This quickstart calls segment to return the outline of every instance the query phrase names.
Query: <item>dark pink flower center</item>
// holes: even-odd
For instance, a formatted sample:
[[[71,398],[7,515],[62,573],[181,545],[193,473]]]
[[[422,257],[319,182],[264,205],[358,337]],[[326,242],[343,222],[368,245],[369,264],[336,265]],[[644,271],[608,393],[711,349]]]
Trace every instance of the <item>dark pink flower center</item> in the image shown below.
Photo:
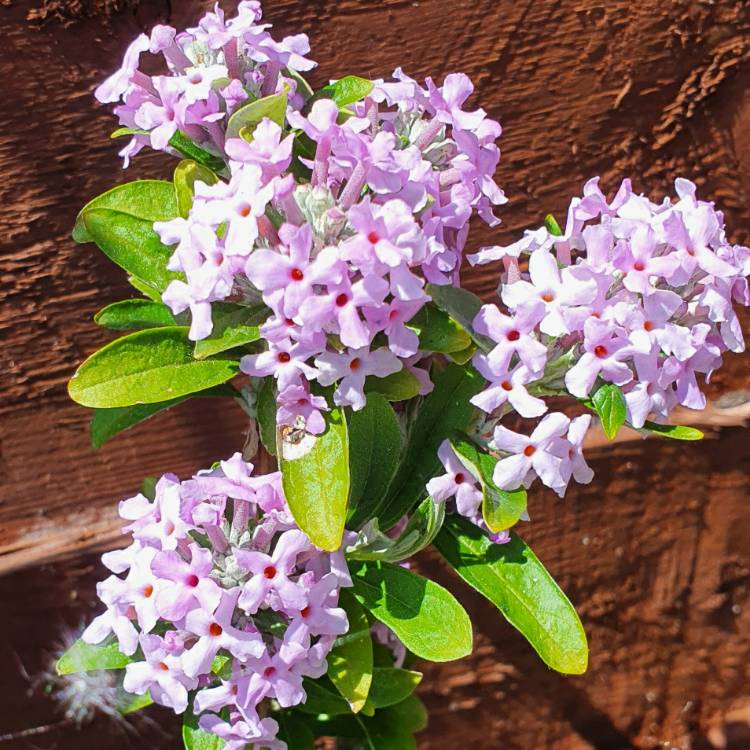
[[[296,281],[300,281],[304,279],[304,274],[301,269],[296,267],[291,269],[290,274],[292,280]]]
[[[465,476],[464,474],[459,472],[455,475],[454,480],[455,484],[462,484],[465,480]]]
[[[507,333],[507,340],[513,342],[518,341],[520,338],[520,332],[517,330],[513,329]]]
[[[263,569],[263,575],[269,580],[274,578],[277,574],[277,570],[275,566],[270,565]]]
[[[283,363],[288,363],[291,359],[291,355],[287,352],[281,351],[283,352],[278,352],[277,357],[276,357],[278,362]]]
[[[341,307],[345,306],[349,300],[348,295],[344,293],[340,293],[335,299],[336,306]]]
[[[194,574],[192,574],[187,577],[186,581],[186,585],[190,587],[197,587],[199,583],[199,577]]]
[[[636,261],[633,266],[634,270],[641,272],[645,270],[645,264],[641,261]]]
[[[209,626],[208,631],[211,636],[216,637],[220,636],[223,632],[222,626],[214,622]]]
[[[532,445],[528,445],[524,448],[523,452],[525,456],[530,457],[536,452],[536,447]]]
[[[355,357],[351,360],[350,365],[349,364],[351,370],[354,371],[358,370],[361,364],[361,360],[360,359]]]
[[[594,348],[594,354],[599,358],[603,358],[608,355],[608,351],[605,346],[600,344]]]
[[[376,244],[379,240],[380,239],[378,233],[375,231],[371,231],[367,236],[368,241],[372,244]]]

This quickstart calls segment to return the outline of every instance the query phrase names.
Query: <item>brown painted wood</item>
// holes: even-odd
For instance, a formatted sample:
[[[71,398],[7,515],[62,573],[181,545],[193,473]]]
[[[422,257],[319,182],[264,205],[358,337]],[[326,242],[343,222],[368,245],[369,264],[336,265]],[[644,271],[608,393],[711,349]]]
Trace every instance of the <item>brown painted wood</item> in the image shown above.
[[[524,644],[478,596],[462,595],[476,622],[478,645],[470,661],[428,669],[423,694],[434,713],[431,728],[420,741],[420,748],[674,748],[750,747],[742,732],[750,720],[750,544],[750,441],[744,428],[727,428],[705,445],[629,443],[596,455],[597,482],[560,500],[535,492],[528,538],[577,604],[592,642],[591,670],[585,678],[565,679],[548,672]],[[183,406],[136,429],[95,453],[88,447],[86,413],[68,401],[64,385],[81,359],[108,339],[90,320],[97,308],[130,294],[122,275],[92,247],[74,245],[68,236],[77,208],[116,181],[170,173],[166,159],[140,156],[129,174],[120,174],[110,133],[114,119],[90,97],[95,83],[116,66],[129,39],[159,20],[187,26],[209,5],[195,0],[4,0],[0,8],[0,236],[0,369],[0,553],[15,564],[110,541],[115,500],[134,491],[143,476],[169,470],[185,475],[242,446],[243,416],[234,407]],[[726,210],[729,229],[738,241],[750,238],[750,10],[746,2],[682,0],[659,4],[644,0],[266,0],[266,16],[284,33],[303,30],[312,36],[317,84],[349,72],[374,77],[387,75],[398,64],[415,77],[464,70],[475,79],[481,104],[505,126],[499,180],[510,197],[497,238],[505,242],[552,210],[559,215],[587,177],[600,172],[609,191],[628,173],[638,187],[660,197],[678,173],[692,178]],[[94,581],[103,573],[88,557],[0,578],[7,613],[0,626],[1,663],[13,665],[15,652],[32,673],[39,669],[41,649],[51,645],[60,623],[90,616]],[[49,704],[25,697],[21,675],[13,666],[0,672],[0,734],[51,720]],[[132,747],[143,742],[104,733],[99,724],[80,734],[69,731],[6,743],[7,747]],[[712,396],[747,386],[747,357],[731,357],[711,388]],[[472,287],[489,298],[495,285],[491,272],[472,273]],[[487,242],[492,235],[478,225],[471,244]],[[451,586],[454,580],[432,560],[426,561]]]

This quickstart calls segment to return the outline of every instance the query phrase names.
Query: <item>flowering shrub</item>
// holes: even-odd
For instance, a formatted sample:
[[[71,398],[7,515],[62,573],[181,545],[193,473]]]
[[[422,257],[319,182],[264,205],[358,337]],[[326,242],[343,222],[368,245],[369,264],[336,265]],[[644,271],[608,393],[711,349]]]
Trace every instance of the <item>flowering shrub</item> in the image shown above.
[[[466,257],[471,264],[500,262],[499,303],[484,304],[459,284],[470,218],[476,213],[492,227],[505,196],[493,180],[501,128],[480,109],[465,109],[473,84],[461,73],[419,83],[397,69],[391,82],[347,76],[313,93],[301,74],[313,67],[304,34],[274,40],[255,0],[245,0],[229,20],[218,7],[185,33],[162,25],[131,43],[121,68],[96,90],[98,100],[112,103],[129,143],[121,152],[125,165],[146,145],[179,158],[172,181],[144,180],[123,184],[87,203],[74,226],[76,242],[93,242],[125,271],[142,297],[114,303],[96,314],[97,324],[126,333],[86,359],[69,384],[71,398],[94,410],[91,436],[95,448],[129,427],[192,397],[233,398],[250,417],[250,437],[244,450],[185,481],[168,473],[119,506],[132,544],[102,557],[112,575],[97,587],[104,609],[57,664],[61,674],[119,669],[130,712],[154,701],[183,715],[186,748],[311,748],[316,736],[336,737],[339,748],[410,748],[425,722],[412,661],[460,659],[472,650],[471,622],[449,591],[412,571],[405,561],[432,543],[461,578],[491,601],[555,671],[581,674],[587,666],[586,635],[570,602],[513,527],[527,519],[527,491],[537,479],[562,497],[571,479],[586,484],[594,478],[581,450],[593,416],[612,439],[622,426],[681,440],[700,439],[700,431],[667,423],[674,406],[703,407],[700,385],[744,339],[732,304],[749,305],[750,250],[727,242],[721,212],[697,198],[694,184],[678,178],[675,197],[657,204],[634,192],[627,179],[609,203],[594,177],[570,206],[564,231],[551,216],[513,245],[484,247]],[[260,450],[262,462],[275,455],[278,471],[258,475],[247,460]],[[163,73],[149,76],[139,66],[144,53],[162,57]],[[549,411],[548,396],[572,409]]]

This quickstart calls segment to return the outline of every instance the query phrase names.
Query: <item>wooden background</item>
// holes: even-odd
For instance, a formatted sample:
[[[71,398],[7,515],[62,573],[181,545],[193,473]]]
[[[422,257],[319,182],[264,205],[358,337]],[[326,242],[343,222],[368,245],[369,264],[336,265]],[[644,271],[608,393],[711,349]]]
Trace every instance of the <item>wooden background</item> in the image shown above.
[[[64,385],[78,363],[108,337],[90,321],[97,308],[130,294],[122,274],[91,246],[75,246],[68,236],[78,207],[119,179],[169,174],[168,159],[141,155],[128,175],[120,175],[115,145],[107,137],[115,122],[90,96],[95,84],[117,65],[129,40],[158,21],[191,25],[209,4],[194,0],[1,0],[0,5],[0,341],[0,568],[5,617],[0,619],[0,748],[136,747],[144,742],[98,724],[78,734],[67,728],[23,739],[2,736],[53,720],[50,706],[30,684],[61,627],[91,616],[93,583],[102,573],[90,553],[40,566],[59,553],[112,542],[114,501],[134,491],[142,476],[172,470],[185,476],[242,445],[242,414],[210,405],[175,409],[93,453],[88,444],[86,411],[68,402]],[[742,426],[719,429],[701,446],[637,441],[592,452],[596,483],[570,493],[563,503],[547,493],[534,493],[527,537],[577,605],[591,641],[591,669],[585,677],[563,679],[543,668],[529,648],[478,596],[461,594],[476,623],[477,649],[467,662],[428,668],[422,694],[432,710],[432,726],[420,738],[420,748],[584,749],[589,748],[750,748],[750,505],[750,439]],[[475,80],[482,105],[505,126],[498,179],[510,198],[495,239],[507,242],[551,210],[559,215],[587,177],[597,173],[611,192],[625,173],[643,190],[660,197],[677,174],[693,178],[724,210],[734,240],[750,240],[750,7],[734,0],[391,0],[266,0],[266,16],[280,33],[307,32],[312,39],[316,85],[347,73],[385,77],[397,64],[416,77],[464,70]],[[714,398],[747,388],[747,357],[730,357],[710,388]],[[155,713],[164,734],[149,747],[178,747],[164,714]],[[472,274],[473,289],[489,298],[495,285],[491,275]],[[429,558],[423,563],[452,586],[451,577]],[[475,246],[490,236],[480,227],[470,242]]]

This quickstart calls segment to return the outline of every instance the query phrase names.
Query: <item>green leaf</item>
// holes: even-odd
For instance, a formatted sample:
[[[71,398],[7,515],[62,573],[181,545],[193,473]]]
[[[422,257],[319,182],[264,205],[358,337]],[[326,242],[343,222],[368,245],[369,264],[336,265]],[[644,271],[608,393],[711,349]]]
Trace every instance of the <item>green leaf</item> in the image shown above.
[[[105,409],[96,409],[90,425],[90,434],[91,444],[94,449],[98,449],[114,436],[148,419],[156,414],[179,404],[191,398],[214,397],[232,397],[237,394],[230,386],[224,385],[191,394],[184,395],[168,401]]]
[[[483,496],[482,511],[485,522],[492,533],[508,529],[516,524],[527,508],[527,492],[523,487],[510,491],[501,490],[494,482],[493,473],[497,460],[480,450],[476,444],[466,436],[460,433],[451,438],[451,445],[459,459],[473,476],[478,480],[482,488]]]
[[[275,387],[273,378],[264,378],[257,392],[257,400],[256,404],[257,420],[261,442],[270,455],[276,456],[276,451],[277,430],[276,427],[276,400]]]
[[[149,135],[149,131],[140,128],[132,127],[122,127],[118,128],[110,134],[110,139],[115,139],[126,136],[143,135]]]
[[[582,674],[587,669],[588,649],[585,633],[575,609],[557,584],[531,550],[520,538],[513,534],[509,543],[501,545],[492,544],[483,531],[467,520],[452,514],[446,520],[434,544],[462,579],[495,605],[510,623],[522,633],[547,665],[559,672],[570,674]]]
[[[212,310],[213,328],[211,335],[196,342],[194,349],[194,355],[196,359],[201,360],[239,346],[254,342],[261,338],[260,327],[270,313],[269,309],[263,305],[251,307],[228,305],[221,306],[215,303]]]
[[[147,282],[131,274],[127,279],[129,284],[142,293],[146,297],[152,301],[161,303],[161,293],[158,289]]]
[[[360,711],[367,700],[373,678],[373,652],[369,621],[363,608],[347,590],[341,590],[338,604],[346,611],[349,623],[349,631],[335,641],[334,646],[327,658],[328,666],[328,676],[344,698],[349,702],[352,712],[356,713]]]
[[[396,402],[411,399],[418,395],[421,389],[421,383],[413,373],[405,368],[383,378],[372,376],[366,378],[364,391],[368,394],[371,393],[379,393],[385,397],[388,401]]]
[[[129,299],[110,304],[95,314],[94,322],[103,327],[115,330],[124,330],[159,327],[176,325],[177,321],[167,306],[159,302],[139,299]]]
[[[322,98],[330,98],[341,108],[362,100],[372,92],[374,85],[372,81],[356,76],[350,75],[342,78],[324,87],[314,94],[307,103],[304,111],[308,112],[314,102]]]
[[[347,558],[354,560],[384,560],[390,562],[398,562],[412,557],[431,543],[441,528],[445,515],[445,503],[438,503],[428,497],[418,506],[400,535],[395,539],[380,532],[377,519],[373,518],[363,527],[355,544],[347,548]]]
[[[305,677],[303,684],[307,697],[304,703],[296,707],[301,712],[314,715],[325,714],[330,716],[351,715],[352,711],[349,703],[343,696],[336,692],[331,683],[325,677],[314,681]]]
[[[196,182],[202,182],[208,185],[213,185],[218,181],[218,177],[213,171],[191,159],[187,159],[180,162],[175,169],[173,179],[179,213],[183,218],[187,218],[193,203]]]
[[[134,695],[122,690],[124,702],[118,706],[119,712],[123,715],[127,715],[136,712],[153,704],[154,702],[149,692],[147,692],[142,695]]]
[[[547,230],[551,235],[558,236],[562,236],[563,232],[554,216],[551,214],[547,214],[544,221],[544,224]]]
[[[185,750],[221,750],[225,745],[224,741],[214,734],[205,731],[199,728],[198,719],[189,708],[183,713],[182,737]]]
[[[221,158],[196,144],[188,137],[178,130],[170,139],[169,144],[183,156],[196,162],[216,173],[220,173],[226,169],[226,165]]]
[[[385,722],[393,726],[398,726],[409,732],[418,732],[426,728],[428,723],[428,716],[427,711],[422,701],[413,693],[400,703],[399,703],[379,711],[377,715]]]
[[[226,139],[241,137],[251,141],[252,130],[265,118],[269,118],[281,127],[284,128],[288,99],[288,91],[286,87],[284,91],[253,101],[237,109],[228,120],[226,134]]]
[[[341,545],[346,515],[350,484],[349,471],[349,444],[346,420],[342,409],[335,407],[326,414],[326,431],[317,437],[307,433],[300,442],[294,443],[279,436],[277,448],[284,492],[292,514],[299,527],[307,534],[315,545],[326,551],[337,551]]]
[[[473,368],[450,365],[433,376],[434,389],[424,400],[411,428],[400,466],[391,484],[381,512],[377,513],[381,523],[381,529],[387,530],[405,514],[410,512],[426,494],[425,483],[437,474],[441,467],[437,454],[440,444],[457,430],[466,430],[477,412],[469,400],[483,388],[484,381]]]
[[[605,434],[609,440],[614,440],[620,428],[625,422],[627,411],[625,399],[621,389],[616,384],[605,383],[600,385],[594,393],[591,402],[599,418]]]
[[[369,700],[376,709],[398,704],[407,698],[416,688],[422,680],[422,673],[406,669],[396,668],[380,668],[374,668],[371,688],[369,696]]]
[[[279,725],[279,739],[286,742],[288,750],[314,750],[315,744],[315,736],[312,731],[304,722],[300,717],[295,715],[288,711],[283,711],[273,715]]]
[[[171,249],[162,243],[153,228],[154,221],[168,221],[179,215],[173,183],[157,180],[142,180],[119,186],[90,201],[79,213],[73,232],[75,242],[94,242],[114,262],[139,279],[162,292],[172,278],[179,278],[179,274],[167,271],[166,265],[172,253]]]
[[[661,424],[649,421],[646,421],[641,430],[668,438],[686,441],[697,441],[703,439],[704,433],[698,429],[686,426]]]
[[[468,615],[451,593],[433,581],[417,575],[397,565],[381,561],[351,561],[350,566],[354,584],[353,591],[358,601],[371,612],[374,617],[392,629],[408,649],[418,657],[437,662],[451,661],[468,655],[472,649],[472,629]]]
[[[449,359],[459,365],[464,365],[470,361],[477,350],[476,344],[472,341],[468,347],[460,351],[448,354]]]
[[[483,304],[481,299],[472,293],[465,289],[448,285],[440,285],[428,284],[426,290],[436,307],[446,313],[463,328],[480,349],[486,352],[492,351],[496,343],[485,336],[476,333],[473,329],[473,322]]]
[[[371,513],[385,493],[398,465],[401,447],[401,433],[395,413],[385,397],[376,392],[369,394],[364,408],[351,414],[349,421],[350,464],[351,482],[349,517],[349,526],[355,528],[368,519]]]
[[[461,352],[471,346],[472,342],[468,332],[452,318],[433,304],[428,304],[422,307],[419,311],[406,325],[418,334],[421,351],[447,353]]]
[[[187,327],[165,327],[136,332],[115,340],[92,355],[80,366],[69,383],[68,390],[72,399],[82,405],[94,408],[110,408],[166,401],[218,385],[232,378],[238,371],[237,362],[227,357],[197,361],[192,357],[192,343],[187,337]]]
[[[89,644],[79,639],[58,659],[56,666],[57,674],[61,676],[85,672],[122,669],[135,659],[121,653],[117,643],[114,639],[104,644],[98,645]]]

